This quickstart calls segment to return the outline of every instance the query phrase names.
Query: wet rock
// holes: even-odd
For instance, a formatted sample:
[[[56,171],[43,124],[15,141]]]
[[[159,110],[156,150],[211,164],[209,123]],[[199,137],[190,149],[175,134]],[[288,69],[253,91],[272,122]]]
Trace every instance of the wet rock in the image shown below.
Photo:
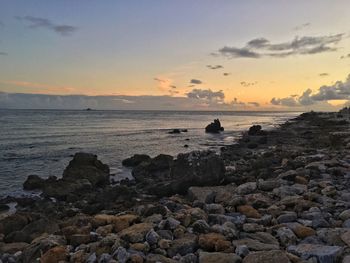
[[[247,246],[249,250],[256,251],[272,250],[276,250],[279,249],[279,245],[275,244],[270,244],[258,241],[258,240],[253,239],[249,238],[245,238],[245,239],[234,240],[232,241],[233,245],[238,246],[246,245]]]
[[[297,214],[294,212],[290,212],[283,214],[278,217],[277,219],[278,223],[286,223],[295,221],[297,218]]]
[[[0,254],[4,254],[6,253],[13,254],[19,251],[21,251],[25,249],[30,244],[23,242],[19,242],[17,243],[0,243]]]
[[[122,163],[123,166],[130,167],[134,167],[142,163],[143,162],[149,162],[151,159],[151,157],[145,154],[135,154],[133,156],[123,160]]]
[[[318,262],[323,263],[337,262],[343,250],[343,248],[338,246],[329,246],[313,244],[298,244],[300,245],[292,246],[288,247],[287,249],[289,252],[301,257],[302,259],[306,260],[313,257],[317,258]]]
[[[210,231],[210,227],[205,220],[199,220],[195,221],[192,225],[193,231],[197,233],[208,233]]]
[[[245,245],[240,245],[242,246],[237,246],[235,250],[235,253],[242,258],[246,257],[250,252],[247,246]]]
[[[272,251],[267,251],[255,252],[250,254],[243,259],[243,263],[263,263],[261,262],[268,263],[276,263],[274,262],[283,263],[289,263],[291,262],[284,251],[278,250],[270,250]]]
[[[266,135],[266,132],[262,130],[262,129],[261,125],[254,125],[250,127],[248,131],[248,135],[253,136],[259,136]]]
[[[235,254],[233,253],[228,253],[212,252],[210,253],[202,251],[200,252],[199,253],[199,263],[218,263],[216,262],[225,263],[239,263],[241,262],[241,258]]]
[[[43,189],[43,188],[45,184],[45,179],[40,178],[38,175],[29,175],[26,180],[23,184],[23,188],[24,190],[28,190]]]
[[[222,127],[220,122],[219,119],[214,119],[214,121],[208,125],[206,126],[205,131],[208,133],[221,133],[219,132],[224,131],[224,127]]]
[[[297,240],[297,238],[293,231],[290,229],[286,227],[282,227],[277,230],[277,236],[283,246],[286,247],[290,245],[292,245],[296,244]]]

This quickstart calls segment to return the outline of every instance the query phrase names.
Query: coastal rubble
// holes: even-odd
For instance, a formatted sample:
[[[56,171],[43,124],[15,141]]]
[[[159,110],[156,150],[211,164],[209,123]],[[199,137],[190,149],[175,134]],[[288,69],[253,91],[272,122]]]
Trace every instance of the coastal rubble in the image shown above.
[[[109,184],[109,169],[93,155],[80,153],[74,156],[61,179],[54,178],[42,179],[31,175],[23,186],[27,189],[42,189],[42,197],[33,201],[17,200],[17,213],[0,220],[0,262],[111,262],[153,263],[158,262],[204,263],[219,262],[237,263],[274,262],[316,262],[325,263],[350,262],[350,171],[349,122],[335,113],[305,113],[273,130],[265,131],[256,127],[244,134],[237,144],[223,148],[219,155],[209,151],[181,154],[175,158],[167,155],[160,155],[154,158],[143,156],[130,158],[126,165],[133,167],[134,180],[126,181],[116,186]],[[335,132],[342,133],[335,142],[332,136]],[[267,138],[262,144],[259,138]]]

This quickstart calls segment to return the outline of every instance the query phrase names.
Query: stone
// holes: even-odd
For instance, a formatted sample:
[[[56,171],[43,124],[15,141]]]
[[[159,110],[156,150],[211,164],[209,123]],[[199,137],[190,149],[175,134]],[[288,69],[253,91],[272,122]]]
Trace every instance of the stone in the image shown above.
[[[0,243],[0,254],[4,254],[6,253],[13,254],[17,252],[17,251],[21,251],[25,249],[30,244],[23,242],[20,242],[16,243]]]
[[[243,258],[247,256],[250,252],[248,247],[245,245],[239,245],[241,246],[237,246],[235,250],[235,253],[239,256]]]
[[[146,235],[146,237],[145,237],[147,242],[151,245],[157,244],[160,239],[160,236],[153,230],[155,229],[151,229]]]
[[[171,259],[159,254],[148,254],[146,257],[146,263],[160,263],[158,262],[167,263],[177,263],[178,261]]]
[[[167,252],[170,257],[174,257],[175,255],[179,254],[182,256],[186,255],[187,254],[195,252],[197,248],[197,237],[194,235],[188,234],[183,237],[178,239],[173,240]]]
[[[238,212],[239,212],[249,218],[261,218],[261,215],[256,209],[249,205],[242,205],[237,208]]]
[[[242,184],[237,187],[236,190],[239,195],[245,195],[253,193],[257,189],[257,185],[256,182],[249,182]]]
[[[195,221],[192,225],[193,231],[197,233],[208,233],[210,231],[210,227],[206,221],[204,220],[199,220]]]
[[[346,231],[345,233],[341,234],[341,238],[344,243],[348,246],[350,246],[350,231]]]
[[[225,212],[225,210],[223,206],[219,204],[206,204],[204,208],[205,211],[209,214],[224,214]]]
[[[296,244],[297,238],[293,231],[290,229],[286,227],[282,227],[277,230],[277,236],[279,239],[282,245],[286,247],[290,245],[292,245]]]
[[[287,248],[288,252],[289,252],[298,256],[302,259],[306,260],[313,257],[317,258],[318,262],[322,263],[326,263],[337,262],[343,250],[343,248],[338,246],[330,246],[314,244],[301,244],[294,246],[290,246]]]
[[[200,251],[199,254],[199,263],[219,263],[217,262],[224,263],[239,263],[241,262],[241,258],[237,255],[233,253],[225,253],[215,252],[207,253],[209,252]]]
[[[277,250],[279,249],[279,245],[275,244],[270,244],[262,242],[249,238],[243,238],[245,239],[233,240],[232,242],[235,247],[245,245],[247,246],[249,250],[255,251],[272,250]]]
[[[134,167],[142,163],[143,162],[147,162],[151,160],[151,157],[145,154],[135,154],[133,156],[123,160],[122,163],[123,166],[130,167]]]
[[[282,263],[289,263],[291,262],[285,252],[280,250],[272,250],[270,251],[264,251],[251,253],[248,255],[243,259],[243,263],[277,263],[275,262]]]
[[[224,250],[228,249],[231,245],[232,244],[228,241],[226,239],[222,234],[214,233],[207,233],[209,234],[204,234],[200,235],[198,241],[199,247],[205,250],[206,251],[223,251],[221,250],[217,250],[217,247],[221,245],[224,245]],[[229,242],[225,244],[225,241]]]
[[[278,223],[283,224],[281,223],[286,223],[296,221],[297,217],[297,214],[294,212],[287,212],[287,213],[280,215],[277,219]]]
[[[345,210],[339,214],[339,218],[344,221],[347,221],[345,220],[350,219],[350,209],[346,210]]]
[[[41,256],[40,261],[42,263],[58,263],[61,261],[66,261],[68,258],[69,254],[67,248],[63,246],[57,246],[52,248],[47,251]]]
[[[138,223],[140,224],[135,224],[119,232],[119,236],[123,239],[129,242],[134,243],[143,242],[144,240],[145,235],[153,228],[153,225],[149,223]]]
[[[23,189],[26,190],[30,190],[43,189],[43,188],[45,184],[45,179],[41,178],[37,175],[29,175],[26,180],[23,184]]]
[[[86,244],[91,242],[92,240],[90,234],[75,234],[69,237],[70,245],[74,246],[79,246],[81,244]]]
[[[294,233],[295,233],[297,237],[303,239],[309,236],[312,236],[316,234],[316,231],[310,227],[304,226],[300,224],[296,223],[297,224],[288,224],[288,227],[290,227]]]
[[[259,190],[265,191],[269,192],[276,188],[277,188],[281,185],[280,184],[277,180],[269,180],[263,181],[265,180],[260,179],[258,182],[257,186]]]

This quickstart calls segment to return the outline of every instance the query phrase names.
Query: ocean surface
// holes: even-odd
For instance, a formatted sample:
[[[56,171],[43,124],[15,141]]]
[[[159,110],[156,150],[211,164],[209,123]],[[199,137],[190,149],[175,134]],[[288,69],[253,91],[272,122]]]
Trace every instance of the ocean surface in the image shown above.
[[[46,110],[0,110],[0,196],[22,194],[22,184],[29,174],[36,174],[43,177],[54,176],[60,177],[74,153],[82,151],[97,154],[100,160],[110,166],[112,174],[117,178],[130,177],[130,170],[122,167],[121,161],[134,154],[142,153],[154,156],[162,153],[176,156],[178,153],[195,150],[208,149],[218,150],[221,146],[233,144],[242,132],[254,124],[260,124],[265,129],[270,129],[294,117],[299,113],[283,112],[187,112],[131,111],[80,111]],[[221,134],[206,134],[203,128],[215,118],[219,118],[226,130]],[[174,128],[188,129],[188,132],[179,134],[168,134]],[[185,148],[186,143],[189,147]]]

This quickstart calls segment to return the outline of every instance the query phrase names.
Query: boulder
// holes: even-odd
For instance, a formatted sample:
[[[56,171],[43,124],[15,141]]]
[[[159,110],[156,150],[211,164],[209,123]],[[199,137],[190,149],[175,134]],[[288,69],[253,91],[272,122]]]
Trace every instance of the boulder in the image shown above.
[[[214,119],[214,121],[208,125],[206,126],[205,131],[208,133],[221,133],[219,132],[224,131],[224,127],[222,127],[220,122],[219,119]]]
[[[98,160],[96,155],[88,153],[84,153],[80,152],[81,153],[76,153],[71,161],[64,171],[63,176],[63,180],[73,180],[86,179],[94,186],[101,186],[109,184],[109,169],[108,165],[104,164]]]
[[[122,163],[123,166],[130,167],[134,167],[142,163],[143,162],[149,162],[151,159],[151,157],[145,154],[135,154],[133,156],[123,160]]]
[[[253,136],[261,136],[266,135],[266,132],[262,130],[262,129],[261,125],[254,125],[250,127],[248,131],[248,135]]]
[[[196,235],[188,234],[183,237],[178,239],[175,239],[171,244],[167,252],[170,257],[174,257],[175,255],[179,254],[182,256],[195,252],[197,248],[197,239]]]
[[[145,236],[153,227],[153,225],[149,223],[138,223],[140,224],[135,224],[119,232],[119,235],[120,237],[128,242],[135,243],[142,242],[145,240]]]
[[[23,184],[23,189],[26,190],[30,190],[43,189],[43,188],[45,184],[45,179],[41,178],[37,175],[29,175],[26,180]]]
[[[42,263],[58,263],[67,260],[69,255],[67,248],[64,246],[57,246],[50,249],[45,253],[41,256],[40,261]]]

